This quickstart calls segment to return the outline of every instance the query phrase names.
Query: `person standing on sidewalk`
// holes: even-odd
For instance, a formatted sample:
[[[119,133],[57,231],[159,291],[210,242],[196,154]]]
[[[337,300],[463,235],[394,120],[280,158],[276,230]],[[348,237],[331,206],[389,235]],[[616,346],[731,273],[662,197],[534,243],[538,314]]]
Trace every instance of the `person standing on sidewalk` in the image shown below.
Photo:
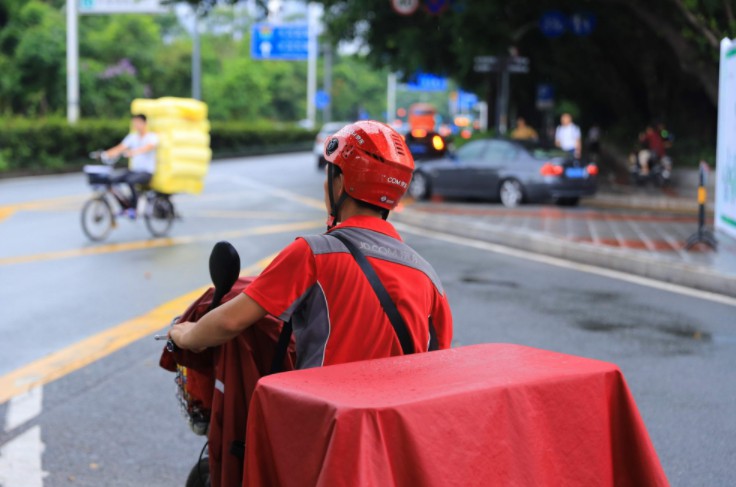
[[[538,134],[535,129],[528,125],[523,117],[518,117],[517,120],[516,126],[511,133],[511,139],[523,141],[532,141],[536,142],[539,138]]]
[[[581,132],[579,127],[573,123],[572,117],[568,112],[561,115],[561,125],[557,127],[555,134],[555,145],[576,158],[580,158],[581,154]]]

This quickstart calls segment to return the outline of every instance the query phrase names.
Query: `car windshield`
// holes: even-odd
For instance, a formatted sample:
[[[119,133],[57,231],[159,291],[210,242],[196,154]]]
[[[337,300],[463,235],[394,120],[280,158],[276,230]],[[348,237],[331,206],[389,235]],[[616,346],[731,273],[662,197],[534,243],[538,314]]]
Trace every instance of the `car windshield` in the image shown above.
[[[536,142],[525,142],[515,141],[520,145],[533,157],[537,159],[546,159],[558,157],[563,157],[566,155],[564,151],[556,147],[540,144]]]

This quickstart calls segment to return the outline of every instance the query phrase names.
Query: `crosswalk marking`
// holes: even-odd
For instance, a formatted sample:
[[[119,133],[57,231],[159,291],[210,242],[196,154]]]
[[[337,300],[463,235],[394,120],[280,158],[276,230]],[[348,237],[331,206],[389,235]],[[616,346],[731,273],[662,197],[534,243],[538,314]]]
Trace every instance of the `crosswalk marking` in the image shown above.
[[[0,448],[0,485],[7,487],[43,487],[43,479],[49,474],[42,469],[42,457],[45,447],[42,441],[40,426],[36,425],[7,443]]]
[[[6,415],[5,422],[5,431],[8,432],[13,430],[38,416],[42,411],[43,388],[38,386],[20,395],[15,397],[10,401]]]

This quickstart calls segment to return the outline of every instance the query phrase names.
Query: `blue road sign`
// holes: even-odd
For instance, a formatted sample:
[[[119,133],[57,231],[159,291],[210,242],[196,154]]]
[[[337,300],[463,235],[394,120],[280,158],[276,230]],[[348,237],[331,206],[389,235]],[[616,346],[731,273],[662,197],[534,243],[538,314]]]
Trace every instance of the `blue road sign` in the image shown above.
[[[576,36],[587,36],[592,33],[596,25],[596,16],[590,13],[579,13],[581,12],[573,14],[570,18],[570,29]]]
[[[541,32],[545,37],[552,38],[556,38],[561,36],[565,33],[568,23],[568,19],[566,15],[559,11],[547,11],[540,17],[539,26]]]
[[[537,109],[541,110],[550,109],[554,107],[554,100],[555,94],[553,85],[544,83],[537,86],[536,103]]]
[[[407,84],[406,86],[408,90],[415,91],[447,91],[447,78],[425,73],[419,73],[414,77],[414,81]]]
[[[447,8],[448,8],[450,4],[450,0],[425,0],[424,5],[427,12],[433,15],[437,15],[443,12]]]
[[[316,91],[315,100],[315,105],[317,109],[321,110],[326,108],[330,103],[330,94],[323,90]]]
[[[284,24],[280,25],[264,23],[254,24],[252,29],[251,46],[251,57],[256,60],[284,60],[303,61],[308,59],[308,29],[307,24]]]
[[[458,93],[458,106],[461,111],[468,111],[472,109],[479,101],[477,95],[468,92],[460,91]]]

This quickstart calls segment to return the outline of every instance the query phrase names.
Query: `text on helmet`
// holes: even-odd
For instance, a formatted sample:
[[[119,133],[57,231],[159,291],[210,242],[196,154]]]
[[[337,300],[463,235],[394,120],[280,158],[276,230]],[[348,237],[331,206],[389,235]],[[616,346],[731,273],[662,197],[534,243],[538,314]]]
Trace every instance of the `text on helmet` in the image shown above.
[[[407,182],[406,182],[394,177],[388,177],[387,180],[388,183],[396,185],[406,189],[408,186]]]

